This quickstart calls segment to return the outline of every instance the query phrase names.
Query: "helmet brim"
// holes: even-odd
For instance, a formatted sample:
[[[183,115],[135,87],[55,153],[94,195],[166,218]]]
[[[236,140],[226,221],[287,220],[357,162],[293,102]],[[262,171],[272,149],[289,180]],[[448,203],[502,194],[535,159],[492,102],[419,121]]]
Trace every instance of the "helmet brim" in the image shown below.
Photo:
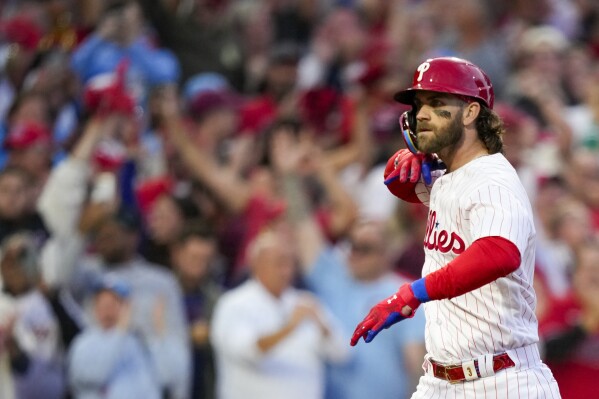
[[[449,94],[457,96],[462,96],[469,97],[490,108],[489,104],[481,97],[477,96],[472,96],[466,93],[462,93],[458,88],[454,88],[443,86],[430,85],[426,87],[411,87],[407,89],[395,93],[393,97],[395,101],[403,104],[412,105],[414,104],[414,98],[417,92],[421,91],[425,91],[443,93]]]
[[[412,105],[415,94],[415,90],[411,88],[396,92],[393,97],[395,101],[403,104]]]

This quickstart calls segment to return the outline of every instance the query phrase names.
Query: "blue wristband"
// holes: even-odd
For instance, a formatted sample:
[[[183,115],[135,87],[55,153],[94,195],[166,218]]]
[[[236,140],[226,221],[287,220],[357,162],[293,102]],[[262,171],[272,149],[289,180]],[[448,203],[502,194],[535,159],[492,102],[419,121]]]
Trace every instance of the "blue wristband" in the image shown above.
[[[425,281],[425,277],[415,281],[410,284],[411,287],[415,297],[422,303],[424,303],[430,301],[430,299],[426,289]]]
[[[432,181],[431,169],[431,165],[427,161],[423,161],[421,165],[421,173],[424,181],[426,185],[431,185]]]

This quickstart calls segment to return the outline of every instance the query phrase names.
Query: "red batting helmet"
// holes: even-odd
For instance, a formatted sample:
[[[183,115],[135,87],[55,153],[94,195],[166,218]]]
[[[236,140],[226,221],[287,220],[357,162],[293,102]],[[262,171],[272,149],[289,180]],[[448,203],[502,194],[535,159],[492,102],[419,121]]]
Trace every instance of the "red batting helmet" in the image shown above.
[[[406,104],[412,104],[413,98],[416,91],[422,90],[440,92],[473,97],[492,109],[494,101],[494,93],[491,81],[482,69],[466,60],[454,57],[440,57],[427,60],[419,65],[414,73],[413,78],[412,86],[404,90],[397,92],[394,97],[396,101]]]

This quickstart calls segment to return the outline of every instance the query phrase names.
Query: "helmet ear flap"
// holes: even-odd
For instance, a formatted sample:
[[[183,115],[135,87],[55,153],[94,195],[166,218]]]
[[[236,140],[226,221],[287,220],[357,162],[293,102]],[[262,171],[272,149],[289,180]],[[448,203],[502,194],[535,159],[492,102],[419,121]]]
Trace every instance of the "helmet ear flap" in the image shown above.
[[[416,120],[416,110],[413,108],[412,110],[408,111],[407,118],[408,124],[412,132],[416,132],[417,121]]]
[[[416,129],[416,119],[414,109],[410,111],[405,111],[400,117],[399,122],[402,132],[402,136],[407,147],[410,151],[415,154],[419,152],[417,146],[417,137],[415,133]]]

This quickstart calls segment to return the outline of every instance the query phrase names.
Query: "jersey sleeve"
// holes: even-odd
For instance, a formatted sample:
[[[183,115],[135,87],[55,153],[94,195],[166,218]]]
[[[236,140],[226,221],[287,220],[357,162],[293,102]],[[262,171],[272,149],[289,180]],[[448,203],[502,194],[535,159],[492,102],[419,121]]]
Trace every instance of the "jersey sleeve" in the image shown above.
[[[525,251],[530,237],[534,232],[531,210],[514,192],[505,186],[497,185],[486,185],[472,193],[469,197],[468,211],[472,243],[480,238],[496,236],[505,238],[516,245],[522,255]]]

